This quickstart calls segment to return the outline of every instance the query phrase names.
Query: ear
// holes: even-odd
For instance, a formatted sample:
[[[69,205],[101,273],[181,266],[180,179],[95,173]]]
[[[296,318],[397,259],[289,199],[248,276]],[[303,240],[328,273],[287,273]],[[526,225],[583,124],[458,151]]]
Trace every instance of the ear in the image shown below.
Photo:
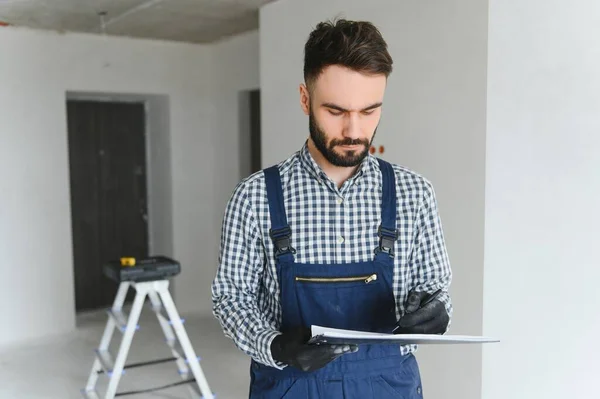
[[[304,84],[300,84],[299,88],[300,98],[300,104],[303,111],[306,115],[309,115],[310,107],[310,98],[308,89],[306,85]]]

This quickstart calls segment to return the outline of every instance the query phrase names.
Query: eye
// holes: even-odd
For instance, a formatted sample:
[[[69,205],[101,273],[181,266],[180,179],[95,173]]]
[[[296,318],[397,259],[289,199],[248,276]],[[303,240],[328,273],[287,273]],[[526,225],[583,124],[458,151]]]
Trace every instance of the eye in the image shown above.
[[[334,116],[338,116],[342,115],[342,112],[338,111],[332,111],[334,110],[329,109],[329,113]]]
[[[370,115],[374,113],[376,111],[374,110],[370,110],[366,111],[363,111],[363,114],[366,115]]]

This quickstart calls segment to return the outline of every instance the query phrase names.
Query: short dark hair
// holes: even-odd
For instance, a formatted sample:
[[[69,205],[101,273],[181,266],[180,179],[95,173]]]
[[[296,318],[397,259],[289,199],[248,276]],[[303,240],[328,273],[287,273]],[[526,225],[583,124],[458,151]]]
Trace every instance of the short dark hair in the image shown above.
[[[380,32],[372,23],[365,21],[352,21],[344,19],[320,22],[310,34],[304,48],[304,75],[305,83],[309,86],[316,80],[325,67],[332,65],[340,65],[364,74],[384,74],[387,78],[392,71],[393,60],[387,49],[387,45]]]

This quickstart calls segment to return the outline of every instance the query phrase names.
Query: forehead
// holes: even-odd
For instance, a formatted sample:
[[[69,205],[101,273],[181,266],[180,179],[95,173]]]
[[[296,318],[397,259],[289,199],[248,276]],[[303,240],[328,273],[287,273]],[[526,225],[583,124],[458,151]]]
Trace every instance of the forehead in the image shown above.
[[[333,103],[339,106],[349,109],[358,109],[379,102],[383,101],[387,80],[385,75],[366,75],[338,65],[333,65],[325,68],[314,83],[313,92],[315,99],[318,103]]]

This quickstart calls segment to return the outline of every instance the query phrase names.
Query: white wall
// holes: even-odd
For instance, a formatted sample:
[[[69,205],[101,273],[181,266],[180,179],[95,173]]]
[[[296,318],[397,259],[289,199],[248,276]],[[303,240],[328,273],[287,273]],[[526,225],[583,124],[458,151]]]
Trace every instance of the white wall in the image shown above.
[[[220,133],[216,138],[217,164],[224,173],[220,175],[222,186],[217,187],[219,191],[218,200],[223,201],[223,194],[228,198],[235,186],[243,175],[249,168],[250,148],[243,148],[238,151],[241,142],[248,145],[249,132],[244,131],[244,136],[241,135],[240,128],[245,130],[248,126],[240,126],[241,122],[245,123],[248,117],[248,109],[240,109],[242,105],[250,106],[239,99],[240,95],[250,90],[259,89],[260,85],[259,73],[259,38],[258,31],[252,31],[221,42],[211,47],[214,73],[212,81],[214,85],[212,100],[218,112],[216,126]]]
[[[498,335],[503,339],[502,345],[486,347],[483,353],[483,395],[484,399],[566,398],[589,399],[598,398],[600,317],[598,313],[600,268],[596,251],[600,240],[600,102],[600,22],[600,2],[593,0],[562,2],[535,0],[491,0],[490,6],[486,197],[484,333]]]
[[[204,188],[211,197],[211,203],[195,205],[202,208],[203,216],[200,235],[193,237],[194,242],[203,241],[203,246],[209,249],[200,255],[198,266],[200,270],[194,279],[177,281],[177,292],[195,293],[194,302],[188,310],[205,313],[212,316],[211,284],[216,272],[222,220],[226,204],[236,184],[244,177],[244,164],[250,153],[250,147],[242,147],[243,134],[249,135],[248,131],[242,127],[240,118],[246,121],[247,110],[240,108],[240,93],[259,87],[258,32],[254,31],[230,38],[211,46],[210,51],[211,72],[210,79],[210,106],[215,110],[210,133],[211,164],[210,168],[212,181],[210,185]],[[246,151],[246,159],[239,156]]]
[[[148,193],[149,246],[153,254],[174,254],[173,229],[173,192],[172,188],[170,116],[169,118],[170,105],[168,96],[149,96],[146,100],[147,126],[147,159],[149,176],[147,189]],[[172,284],[177,286],[177,280]],[[179,301],[178,295],[175,300]]]
[[[404,2],[377,0],[370,3],[358,0],[308,0],[302,1],[280,0],[263,8],[260,15],[260,47],[264,166],[270,165],[298,150],[308,135],[308,122],[299,105],[298,85],[302,82],[303,47],[310,31],[319,21],[341,15],[351,19],[370,20],[378,26],[386,39],[395,62],[383,106],[383,118],[377,134],[377,144],[385,145],[384,158],[410,167],[431,179],[436,189],[454,275],[452,294],[456,310],[451,333],[480,334],[482,330],[482,304],[485,153],[485,133],[487,2],[476,0],[448,0]],[[430,348],[421,347],[417,355],[422,369],[425,397],[472,399],[480,397],[481,379],[481,348],[455,346]]]
[[[74,306],[66,116],[65,101],[67,92],[112,93],[167,96],[157,98],[168,105],[170,148],[165,142],[164,153],[170,153],[170,172],[172,195],[172,226],[172,251],[183,266],[182,276],[175,280],[177,302],[181,313],[198,312],[210,313],[209,286],[216,267],[219,225],[215,221],[215,210],[225,207],[222,195],[215,195],[213,184],[223,179],[215,177],[215,160],[224,158],[230,150],[223,146],[223,136],[234,135],[237,127],[222,116],[235,111],[236,80],[220,88],[215,85],[215,77],[226,83],[233,71],[245,72],[241,65],[247,56],[253,64],[257,58],[247,55],[256,50],[257,40],[250,36],[237,44],[219,44],[215,50],[211,47],[74,34],[62,34],[7,28],[2,30],[0,37],[0,74],[3,78],[0,96],[0,177],[5,191],[0,200],[0,269],[5,277],[0,280],[0,313],[7,322],[0,329],[0,346],[69,330],[74,327]],[[257,85],[259,75],[250,68],[245,76],[250,75],[249,84],[240,81],[241,88]],[[211,91],[218,88],[223,99],[217,108]],[[237,176],[224,172],[225,180],[230,186]],[[156,185],[149,202],[159,200]],[[212,54],[229,64],[222,69]],[[169,240],[163,238],[162,250],[169,251]],[[162,151],[155,145],[151,157],[156,158]],[[170,228],[163,218],[158,224]],[[222,135],[217,126],[227,129]]]

